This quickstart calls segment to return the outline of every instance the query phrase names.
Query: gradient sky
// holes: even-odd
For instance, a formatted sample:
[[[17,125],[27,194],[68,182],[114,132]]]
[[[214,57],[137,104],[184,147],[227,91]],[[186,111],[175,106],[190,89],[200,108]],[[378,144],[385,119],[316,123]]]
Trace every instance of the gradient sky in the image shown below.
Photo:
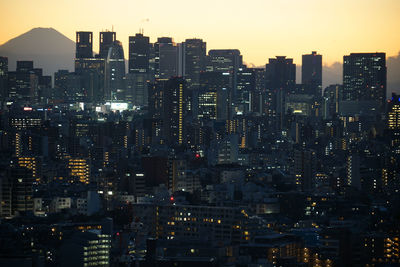
[[[269,58],[278,55],[284,55],[294,58],[295,63],[301,64],[301,55],[315,50],[323,56],[324,64],[330,64],[336,61],[342,61],[343,55],[353,52],[386,52],[388,56],[397,55],[400,50],[400,0],[227,0],[108,0],[35,0],[0,0],[0,44],[35,27],[51,27],[59,31],[71,39],[75,41],[75,31],[94,31],[94,50],[98,51],[98,32],[106,29],[111,30],[112,26],[117,33],[117,39],[123,42],[126,57],[127,55],[128,35],[134,35],[140,28],[144,28],[145,35],[150,36],[152,43],[160,36],[172,36],[177,43],[187,38],[201,38],[207,42],[207,49],[239,48],[246,63],[252,63],[258,66],[266,63]]]

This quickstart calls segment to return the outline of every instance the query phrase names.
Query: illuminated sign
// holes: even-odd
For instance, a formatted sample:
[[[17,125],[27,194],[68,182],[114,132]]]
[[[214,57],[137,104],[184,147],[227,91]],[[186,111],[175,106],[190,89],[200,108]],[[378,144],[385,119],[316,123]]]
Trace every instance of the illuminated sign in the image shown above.
[[[111,110],[127,110],[128,108],[128,103],[111,103]]]

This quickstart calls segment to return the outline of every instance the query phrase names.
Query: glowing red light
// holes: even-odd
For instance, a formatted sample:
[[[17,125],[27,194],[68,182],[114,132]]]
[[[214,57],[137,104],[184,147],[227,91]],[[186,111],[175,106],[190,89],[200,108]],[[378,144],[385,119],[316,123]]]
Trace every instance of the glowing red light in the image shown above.
[[[116,235],[119,236],[120,234],[121,233],[117,232]]]
[[[170,198],[171,201],[174,201],[174,197],[172,195]]]
[[[200,154],[197,153],[195,156],[196,158],[200,158]]]

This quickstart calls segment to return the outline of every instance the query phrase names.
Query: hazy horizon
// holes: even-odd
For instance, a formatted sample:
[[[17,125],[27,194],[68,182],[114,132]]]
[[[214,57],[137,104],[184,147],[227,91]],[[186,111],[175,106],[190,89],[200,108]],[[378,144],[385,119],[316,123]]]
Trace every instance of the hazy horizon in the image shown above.
[[[343,56],[354,52],[385,52],[388,57],[397,56],[399,51],[400,37],[398,33],[400,1],[394,0],[355,0],[350,2],[342,0],[333,2],[312,0],[299,1],[295,0],[277,1],[253,0],[245,4],[239,1],[216,1],[206,0],[199,4],[179,0],[142,2],[136,1],[129,2],[118,0],[110,4],[105,1],[62,1],[55,2],[48,0],[37,2],[20,0],[0,2],[0,7],[4,12],[0,22],[9,26],[0,28],[0,44],[36,27],[52,27],[74,41],[76,31],[94,31],[94,51],[98,51],[98,31],[115,29],[118,38],[127,49],[128,37],[136,34],[140,28],[144,28],[144,33],[154,42],[157,37],[166,36],[173,37],[176,42],[181,42],[188,38],[200,38],[206,41],[208,49],[238,48],[243,55],[244,62],[258,66],[265,64],[269,58],[279,55],[285,55],[300,64],[301,55],[316,51],[324,56],[324,65],[331,65],[336,62],[341,62]],[[15,23],[6,23],[11,20]]]

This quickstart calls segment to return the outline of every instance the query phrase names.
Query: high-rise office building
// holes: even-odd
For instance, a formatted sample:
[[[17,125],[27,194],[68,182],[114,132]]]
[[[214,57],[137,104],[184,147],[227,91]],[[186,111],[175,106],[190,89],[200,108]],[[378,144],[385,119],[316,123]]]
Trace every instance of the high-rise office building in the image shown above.
[[[366,101],[375,102],[379,111],[383,112],[385,108],[386,96],[386,85],[387,81],[386,74],[386,57],[385,53],[350,53],[352,54],[343,57],[343,84],[342,101],[355,101],[360,103]]]
[[[17,66],[16,71],[10,72],[8,74],[8,96],[13,99],[21,99],[25,100],[34,101],[37,91],[39,81],[39,77],[35,73],[33,67],[33,61],[17,61]]]
[[[276,116],[279,114],[279,120],[277,120],[278,124],[277,125],[279,129],[282,126],[283,120],[282,116],[285,112],[285,98],[287,95],[295,90],[296,80],[296,66],[293,62],[293,59],[287,58],[284,56],[278,56],[275,58],[270,58],[268,64],[266,64],[266,73],[265,75],[267,95],[269,106],[267,107],[269,115]]]
[[[93,33],[91,32],[78,31],[77,33],[76,31],[76,51],[75,58],[92,58],[93,56]]]
[[[266,64],[266,85],[267,89],[282,89],[287,92],[293,89],[296,83],[296,66],[293,62],[293,59],[287,58],[284,56],[278,56],[275,58],[270,58],[268,64]]]
[[[228,72],[235,73],[242,65],[242,56],[239,50],[235,49],[221,49],[219,50],[210,50],[208,53],[206,69],[207,71]]]
[[[143,107],[144,106],[148,106],[148,73],[127,73],[125,79],[126,90],[125,95],[125,100],[130,102],[134,105]]]
[[[7,96],[8,91],[7,89],[8,71],[8,58],[6,57],[0,57],[0,98],[3,99]]]
[[[104,32],[100,32],[99,45],[99,57],[102,58],[107,58],[109,50],[109,48],[113,45],[116,40],[116,32],[113,32],[108,31]]]
[[[184,43],[184,55],[185,69],[184,76],[188,83],[188,88],[193,89],[198,89],[200,84],[200,72],[205,71],[206,57],[206,43],[201,39],[186,39]]]
[[[142,33],[138,33],[134,36],[129,36],[129,73],[148,73],[149,71],[150,44],[149,37],[144,36]]]
[[[17,65],[16,70],[17,72],[26,73],[27,73],[34,70],[33,63],[33,61],[17,61]]]
[[[174,145],[182,145],[184,141],[184,121],[186,114],[186,107],[185,103],[186,95],[186,82],[183,78],[179,77],[173,77],[168,80],[165,85],[164,92],[164,102],[163,100],[164,108],[163,120],[164,126],[164,132],[168,143]]]
[[[317,97],[322,97],[322,55],[318,55],[314,50],[311,54],[302,55],[302,83],[306,88],[306,93],[311,94]]]
[[[241,68],[243,64],[242,60],[242,56],[239,50],[235,49],[222,49],[220,50],[209,50],[208,54],[206,66],[206,71],[227,72],[232,75],[232,83],[230,87],[231,89],[230,95],[234,101],[236,95],[237,79],[237,73],[240,67]]]
[[[216,72],[202,72],[200,75],[200,87],[199,91],[197,95],[197,102],[195,106],[194,112],[199,119],[206,120],[228,120],[231,115],[231,102],[229,97],[229,93],[230,89],[232,76],[228,73]]]
[[[106,64],[106,99],[117,100],[125,100],[125,84],[124,80],[125,72],[125,64],[124,53],[121,41],[115,41],[110,47],[107,55]]]
[[[334,85],[330,85],[324,89],[323,98],[323,106],[324,110],[323,114],[324,118],[332,118],[335,114],[339,114],[339,107],[340,95],[342,91],[342,85],[336,84]]]
[[[163,127],[164,105],[165,105],[164,98],[165,93],[164,93],[166,85],[168,80],[166,79],[157,79],[153,83],[148,84],[148,107],[149,113],[151,120],[151,139],[153,144],[163,144],[165,141],[165,134],[163,133],[164,129]]]
[[[58,70],[54,75],[54,97],[58,99],[62,99],[66,101],[77,101],[76,96],[80,95],[81,89],[81,76],[73,72],[69,72],[68,70]]]
[[[265,93],[265,85],[266,87],[265,80],[265,69],[263,68],[252,68],[253,74],[254,72],[255,85],[255,89],[252,95],[251,99],[251,103],[252,107],[251,111],[256,113],[261,114],[264,112],[265,98],[266,100]]]
[[[75,73],[68,75],[67,79],[68,81],[65,88],[68,88],[64,95],[66,98],[75,101],[101,101],[108,97],[105,96],[105,59],[101,58],[82,58],[78,59],[75,59]],[[79,77],[79,82],[77,81],[76,76]]]
[[[177,75],[178,71],[178,49],[176,45],[170,37],[162,37],[157,39],[157,41],[154,45],[155,59],[155,78],[168,79],[172,77]]]
[[[131,101],[134,105],[143,106],[147,106],[148,102],[148,83],[150,75],[150,52],[151,45],[149,41],[149,37],[144,36],[142,33],[138,33],[134,36],[129,36],[129,72],[126,76],[126,101]]]
[[[237,91],[235,105],[235,110],[237,114],[241,114],[253,111],[252,110],[252,95],[255,91],[255,74],[253,70],[245,68],[239,68],[237,75]]]

